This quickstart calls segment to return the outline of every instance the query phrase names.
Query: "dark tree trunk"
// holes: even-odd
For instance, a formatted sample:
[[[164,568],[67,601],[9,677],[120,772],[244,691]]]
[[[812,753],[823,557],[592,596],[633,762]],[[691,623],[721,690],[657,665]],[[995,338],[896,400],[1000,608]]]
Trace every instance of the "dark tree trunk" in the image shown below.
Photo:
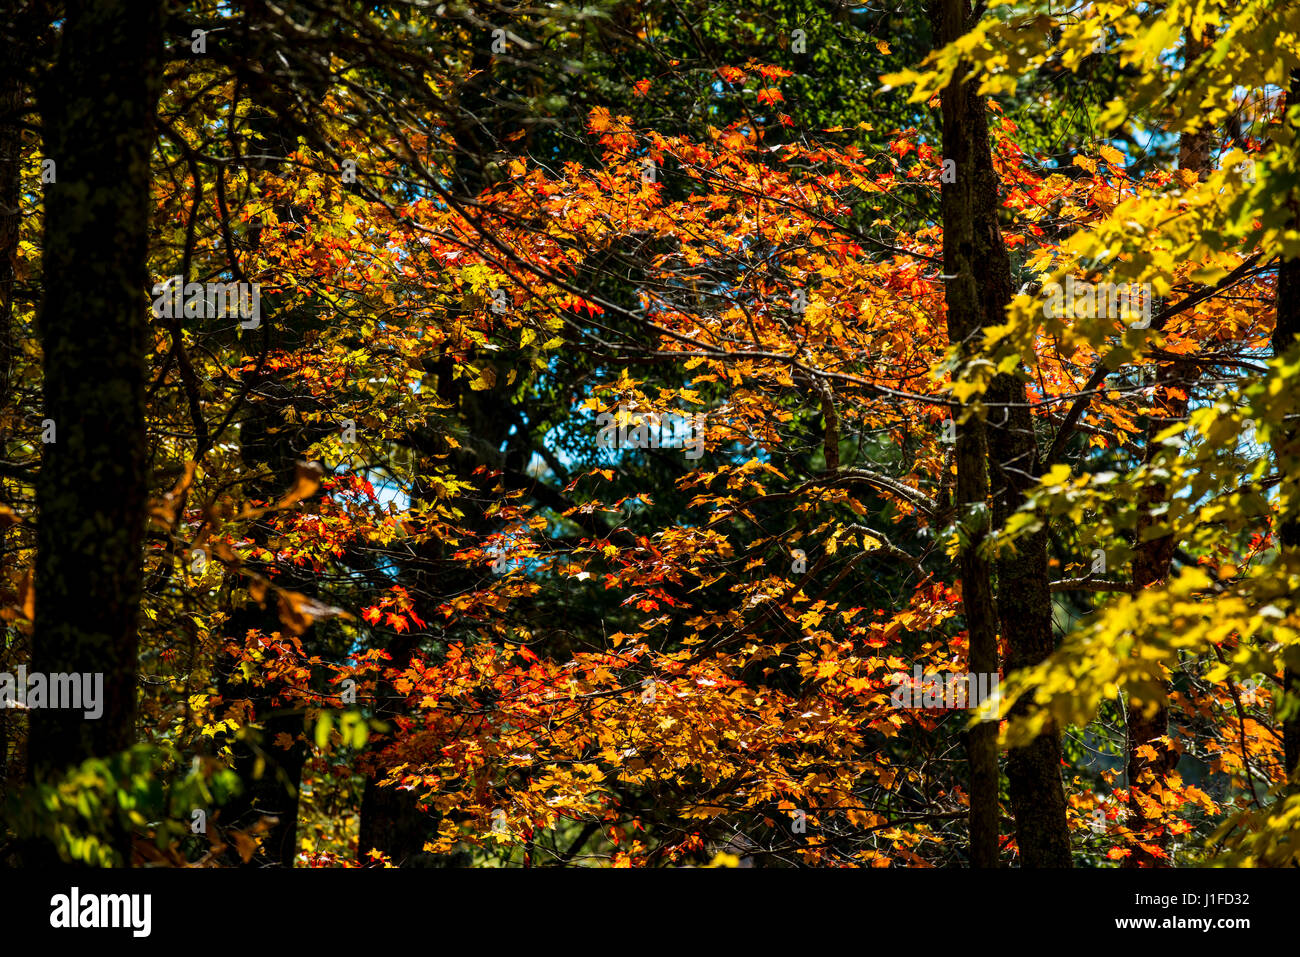
[[[945,289],[949,341],[962,344],[963,353],[969,355],[978,347],[982,324],[980,303],[975,256],[971,140],[968,129],[971,122],[972,99],[961,70],[941,96],[943,127],[944,159],[956,163],[957,176],[941,187],[943,221]],[[954,453],[956,473],[955,506],[969,538],[959,558],[963,608],[969,643],[969,668],[972,673],[998,673],[998,648],[989,563],[978,552],[989,532],[987,452],[984,424],[975,417],[958,426]],[[970,775],[969,859],[972,867],[996,867],[998,862],[999,779],[996,722],[979,725],[965,733]],[[937,13],[939,43],[946,43],[962,34],[963,2],[943,2]]]
[[[55,441],[46,445],[37,485],[38,522],[33,672],[103,672],[103,717],[89,721],[77,710],[34,709],[29,740],[29,778],[56,774],[89,758],[108,756],[133,744],[136,707],[137,617],[142,587],[142,550],[147,494],[144,387],[148,321],[147,242],[150,213],[150,162],[161,73],[161,10],[147,0],[71,0],[67,5],[60,52],[42,96],[46,158],[56,162],[56,181],[45,188],[42,301],[38,325],[44,353],[44,418],[54,421]],[[118,835],[118,850],[129,853],[129,835]],[[47,859],[51,849],[37,847],[30,856]]]
[[[304,734],[304,710],[299,703],[274,701],[275,688],[251,688],[235,682],[236,663],[224,655],[218,670],[218,690],[225,701],[248,699],[252,707],[252,719],[259,727],[256,740],[243,741],[234,746],[232,767],[241,780],[241,792],[222,808],[221,825],[243,830],[255,827],[265,818],[274,818],[276,823],[267,827],[260,854],[241,864],[250,867],[274,866],[293,867],[297,853],[297,825],[301,776],[308,754]],[[267,474],[267,478],[248,484],[249,495],[272,503],[292,486],[299,456],[292,432],[283,427],[287,409],[293,405],[294,394],[279,372],[263,375],[252,391],[260,397],[251,403],[241,427],[241,456],[249,475]],[[273,594],[263,607],[252,601],[234,611],[226,628],[227,636],[242,645],[250,629],[265,634],[284,629]],[[279,307],[277,295],[263,300],[263,316],[269,348],[273,349],[288,335],[283,327],[290,319]],[[281,566],[275,582],[283,588],[313,596],[317,590],[315,579],[307,571]],[[257,520],[248,531],[252,541],[264,546],[272,534],[271,525]],[[283,733],[292,742],[284,749],[275,744]],[[309,649],[311,629],[301,638]]]
[[[430,862],[423,850],[424,844],[432,838],[434,816],[420,810],[415,795],[408,791],[378,785],[378,773],[369,773],[366,778],[360,812],[358,858],[360,863],[368,863],[370,850],[380,850],[398,867],[416,866]],[[393,718],[402,713],[405,699],[387,679],[379,682],[378,700],[373,715],[393,729]],[[401,671],[409,666],[418,643],[418,636],[407,634],[395,636],[386,649],[390,656],[385,667]]]
[[[992,163],[985,100],[959,71],[941,96],[944,124],[944,159],[955,162],[955,181],[944,188],[945,269],[950,313],[955,305],[962,317],[949,316],[950,336],[955,332],[974,349],[984,327],[1002,323],[1012,295],[1010,264],[997,220],[999,185]],[[1058,734],[1053,728],[1008,755],[1007,769],[1017,840],[1024,867],[1069,867],[1071,862]],[[1007,649],[1007,674],[1042,661],[1053,651],[1052,614],[1045,532],[1023,539],[1016,554],[1001,554],[996,562],[998,615]],[[1019,506],[1039,475],[1039,450],[1022,377],[1000,373],[991,383],[986,397],[993,410],[985,427],[994,522],[1000,524]],[[971,12],[968,0],[940,0],[934,11],[937,40],[944,45],[966,33]],[[970,620],[973,672],[997,656],[984,649],[976,655],[977,635]],[[973,772],[988,760],[981,754],[971,762]],[[972,792],[972,826],[976,817]]]
[[[223,655],[218,671],[218,692],[225,701],[248,699],[256,736],[234,745],[232,768],[241,780],[241,792],[222,808],[221,825],[243,831],[267,823],[259,854],[244,862],[232,852],[230,859],[244,867],[294,867],[298,850],[297,833],[302,772],[309,755],[304,736],[304,710],[300,704],[274,701],[278,688],[250,688],[235,681],[235,662]],[[301,387],[281,371],[261,371],[250,384],[247,410],[240,429],[240,456],[248,476],[264,476],[245,485],[250,497],[273,503],[293,485],[299,460],[316,436],[285,428],[285,423],[303,397]],[[286,120],[259,102],[247,118],[252,142],[250,166],[256,169],[276,168],[297,147]],[[249,334],[260,338],[259,350],[269,353],[292,350],[302,340],[294,312],[283,307],[283,296],[262,296],[262,328]],[[252,601],[232,612],[225,634],[242,645],[250,629],[267,634],[284,629],[273,594],[264,607]],[[277,568],[276,582],[280,587],[312,596],[319,590],[313,574],[288,565]],[[273,207],[276,220],[295,223],[294,234],[300,240],[309,226],[306,209],[283,201]],[[263,546],[274,532],[269,521],[257,520],[249,528],[249,538]],[[309,628],[301,638],[310,655],[313,629]],[[276,744],[283,734],[291,741],[286,748]],[[256,249],[260,234],[255,231],[249,240]]]
[[[1060,770],[1061,752],[1058,730],[1052,727],[1023,747],[1010,749],[1007,762],[1009,789],[1022,865],[1030,867],[1070,867],[1071,855],[1064,791]],[[1007,651],[1005,670],[1008,676],[1044,661],[1054,650],[1053,626],[1046,530],[1025,537],[1014,552],[1003,550],[996,561],[998,614]],[[994,376],[987,393],[991,412],[987,427],[994,523],[999,527],[1023,504],[1027,492],[1036,484],[1040,471],[1040,452],[1023,376],[1005,373]],[[997,222],[998,182],[992,164],[983,98],[971,97],[978,102],[978,122],[970,130],[975,152],[975,242],[984,324],[1001,324],[1012,295],[1010,264]],[[1018,716],[1029,703],[1023,699],[1011,713]]]
[[[1300,337],[1300,259],[1283,259],[1279,267],[1276,296],[1276,324],[1272,342],[1275,354],[1280,355],[1295,347]],[[1284,756],[1292,793],[1300,793],[1300,714],[1283,721]],[[1300,511],[1293,507],[1290,513],[1278,516],[1278,538],[1284,557],[1290,562],[1300,563]],[[1280,468],[1288,456],[1293,460],[1300,452],[1300,426],[1293,422],[1279,431],[1275,449]],[[1287,100],[1288,111],[1300,108],[1300,71],[1292,74]],[[1300,669],[1288,667],[1284,672],[1284,685],[1290,694],[1300,698]],[[1300,223],[1300,198],[1293,192],[1287,199],[1292,224]],[[1292,136],[1300,134],[1300,130],[1292,129]]]
[[[13,375],[17,349],[13,296],[21,221],[21,165],[23,156],[22,111],[27,96],[23,80],[25,51],[15,35],[2,35],[0,39],[0,55],[6,63],[0,67],[0,458],[8,460],[10,433],[8,425],[11,404],[16,403]],[[0,802],[4,802],[9,784],[10,709],[0,709]],[[0,583],[7,585],[11,577],[11,552],[16,552],[7,523],[0,520]],[[8,480],[0,477],[0,504],[12,505]]]
[[[261,853],[246,861],[239,860],[233,852],[229,855],[232,864],[248,867],[278,866],[292,868],[297,854],[297,830],[301,776],[307,757],[306,746],[301,739],[304,731],[304,716],[300,706],[286,705],[277,708],[268,689],[250,690],[230,684],[231,672],[228,667],[219,672],[218,687],[224,699],[248,698],[252,704],[253,721],[260,725],[256,740],[242,741],[232,747],[232,768],[240,778],[241,791],[222,807],[220,822],[224,827],[247,831],[255,828],[266,818],[273,818],[276,824],[267,826],[261,844]],[[231,617],[228,628],[230,636],[241,638],[252,628],[265,634],[281,628],[272,597],[266,610],[252,603],[236,611]],[[282,733],[293,742],[286,748],[278,747],[276,741]],[[286,587],[294,586],[282,580]]]

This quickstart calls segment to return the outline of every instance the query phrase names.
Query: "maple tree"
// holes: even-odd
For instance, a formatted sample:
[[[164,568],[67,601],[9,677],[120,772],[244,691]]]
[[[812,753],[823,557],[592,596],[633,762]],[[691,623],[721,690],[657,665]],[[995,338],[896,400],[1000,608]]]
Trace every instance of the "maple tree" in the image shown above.
[[[1,219],[4,672],[107,672],[105,715],[0,709],[5,854],[33,860],[188,866],[582,865],[1063,866],[1293,865],[1300,739],[1295,381],[1300,372],[1297,246],[1298,14],[1285,2],[1092,3],[1064,13],[1035,4],[944,1],[886,17],[792,1],[763,7],[645,2],[547,8],[228,4],[67,4],[65,19],[36,2],[4,16],[31,41],[3,73],[0,190],[24,215]],[[991,675],[997,695],[948,707],[930,705],[938,674]],[[138,72],[116,112],[104,110],[99,83],[127,58]],[[106,139],[77,132],[88,115],[131,140],[100,167]],[[256,289],[256,308],[227,309],[237,287]]]

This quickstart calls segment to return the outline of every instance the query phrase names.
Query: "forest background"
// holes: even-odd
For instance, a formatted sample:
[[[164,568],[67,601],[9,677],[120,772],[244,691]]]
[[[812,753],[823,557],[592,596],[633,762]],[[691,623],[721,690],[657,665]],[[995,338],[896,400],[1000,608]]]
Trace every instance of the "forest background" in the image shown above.
[[[554,3],[19,1],[0,16],[0,674],[103,673],[103,712],[0,707],[0,861],[114,866],[1281,866],[1297,863],[1300,745],[1296,377],[1300,377],[1299,8],[1292,2],[842,4],[839,0]],[[992,676],[999,692],[979,707],[934,707],[936,675]]]

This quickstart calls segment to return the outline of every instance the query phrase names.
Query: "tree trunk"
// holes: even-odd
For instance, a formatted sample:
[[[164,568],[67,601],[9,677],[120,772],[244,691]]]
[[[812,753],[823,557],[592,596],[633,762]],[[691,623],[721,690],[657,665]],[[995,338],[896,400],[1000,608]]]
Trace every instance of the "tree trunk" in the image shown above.
[[[380,773],[377,769],[366,777],[360,811],[358,862],[369,863],[369,852],[378,850],[387,856],[391,862],[400,867],[419,866],[430,863],[431,855],[424,854],[423,845],[432,838],[435,820],[431,813],[420,811],[416,797],[412,792],[379,785]],[[403,712],[407,698],[397,690],[391,681],[380,680],[374,717],[395,729],[394,718]],[[385,667],[402,671],[409,666],[419,641],[416,635],[400,634],[391,640],[386,650],[391,656]]]
[[[45,188],[42,302],[38,325],[44,354],[44,418],[52,422],[55,441],[47,443],[37,484],[38,528],[32,672],[103,672],[103,716],[88,721],[79,710],[38,709],[32,712],[28,767],[30,779],[57,774],[89,758],[109,756],[133,744],[136,707],[137,617],[142,588],[142,551],[147,493],[144,387],[148,321],[146,292],[151,150],[161,75],[161,9],[147,0],[69,0],[60,52],[42,96],[46,159],[54,160],[56,180]],[[30,856],[47,860],[52,849],[36,847]],[[121,834],[117,846],[126,853],[129,836]]]
[[[23,79],[24,49],[16,42],[16,36],[4,36],[0,42],[0,55],[7,61],[0,76],[0,459],[8,460],[10,405],[15,402],[13,375],[17,349],[13,295],[21,222],[21,165],[23,156],[22,109],[26,99]],[[5,800],[9,782],[10,709],[0,709],[0,803]],[[17,546],[11,546],[8,524],[0,521],[0,587],[7,587],[11,580],[11,550],[16,556]],[[0,504],[12,506],[8,479],[0,476]]]
[[[238,665],[223,655],[217,671],[217,690],[225,702],[248,698],[252,706],[251,720],[261,727],[256,740],[241,741],[232,748],[232,768],[241,780],[241,792],[222,808],[221,825],[243,830],[255,827],[266,817],[278,822],[266,828],[261,854],[239,864],[248,867],[277,866],[293,868],[297,853],[297,829],[301,775],[309,754],[304,735],[304,713],[301,704],[289,703],[277,706],[273,700],[277,689],[270,687],[250,688],[234,681]],[[292,485],[301,450],[293,432],[283,427],[287,411],[294,403],[293,387],[279,371],[261,374],[250,393],[259,397],[249,401],[247,413],[241,424],[240,454],[247,474],[266,476],[246,485],[250,497],[273,502]],[[234,610],[224,630],[236,642],[243,645],[250,629],[266,634],[284,630],[273,595],[263,608],[254,600]],[[292,321],[277,295],[263,298],[262,321],[266,326],[267,347],[274,352],[290,334],[284,327]],[[313,596],[318,591],[313,574],[290,566],[281,566],[275,579],[279,586]],[[247,532],[251,540],[264,548],[274,532],[269,522],[257,520]],[[300,636],[310,654],[312,629]],[[282,748],[274,743],[283,733],[292,743]],[[279,209],[282,218],[288,218],[289,210]],[[309,439],[302,438],[301,447],[309,446]]]
[[[1279,356],[1295,346],[1300,337],[1300,259],[1283,259],[1280,264],[1276,290],[1276,324],[1272,342],[1274,353]],[[1283,721],[1284,758],[1290,782],[1290,793],[1300,793],[1300,714]],[[1300,564],[1300,511],[1293,506],[1289,513],[1278,517],[1278,535],[1284,558]],[[1300,427],[1293,422],[1286,428],[1280,429],[1274,447],[1280,469],[1286,460],[1300,454]],[[1287,96],[1288,112],[1300,109],[1300,72],[1293,72]],[[1291,695],[1300,697],[1300,669],[1289,667],[1284,670],[1284,686]],[[1293,226],[1300,222],[1300,197],[1293,192],[1287,200]],[[1300,149],[1300,123],[1293,123],[1291,149]]]
[[[973,349],[984,327],[1002,323],[1012,294],[1010,264],[998,225],[998,183],[989,146],[985,100],[960,70],[941,94],[944,128],[944,159],[955,162],[955,181],[944,189],[944,237],[950,336],[956,332]],[[1051,730],[1009,754],[1007,768],[1018,845],[1024,867],[1069,867],[1071,860],[1057,732]],[[997,605],[1002,634],[1008,646],[1007,674],[1042,661],[1053,650],[1052,615],[1045,532],[1022,540],[1016,553],[997,558]],[[985,426],[994,522],[1000,525],[1019,505],[1039,474],[1039,452],[1023,379],[1001,373],[991,383],[987,398],[994,411]],[[971,12],[968,0],[940,0],[934,15],[938,43],[951,43],[965,33]],[[971,631],[972,670],[996,666],[996,652],[983,647],[977,656],[975,631]],[[988,759],[982,754],[973,755],[972,772]],[[983,646],[988,640],[982,628],[978,639]],[[962,314],[954,321],[953,306]]]
[[[945,290],[949,342],[961,343],[963,354],[970,355],[977,347],[981,333],[981,310],[976,275],[973,204],[969,128],[972,97],[961,69],[941,95],[944,159],[956,162],[957,177],[940,188],[943,219]],[[984,424],[975,417],[958,426],[954,454],[956,471],[955,502],[959,519],[967,529],[968,541],[959,558],[963,608],[969,643],[969,669],[974,674],[998,672],[998,649],[989,564],[978,552],[989,531],[987,452]],[[999,779],[996,723],[989,722],[968,730],[966,738],[970,775],[969,859],[972,867],[996,867],[998,862]],[[961,34],[965,3],[945,1],[937,12],[939,43],[949,42]]]

